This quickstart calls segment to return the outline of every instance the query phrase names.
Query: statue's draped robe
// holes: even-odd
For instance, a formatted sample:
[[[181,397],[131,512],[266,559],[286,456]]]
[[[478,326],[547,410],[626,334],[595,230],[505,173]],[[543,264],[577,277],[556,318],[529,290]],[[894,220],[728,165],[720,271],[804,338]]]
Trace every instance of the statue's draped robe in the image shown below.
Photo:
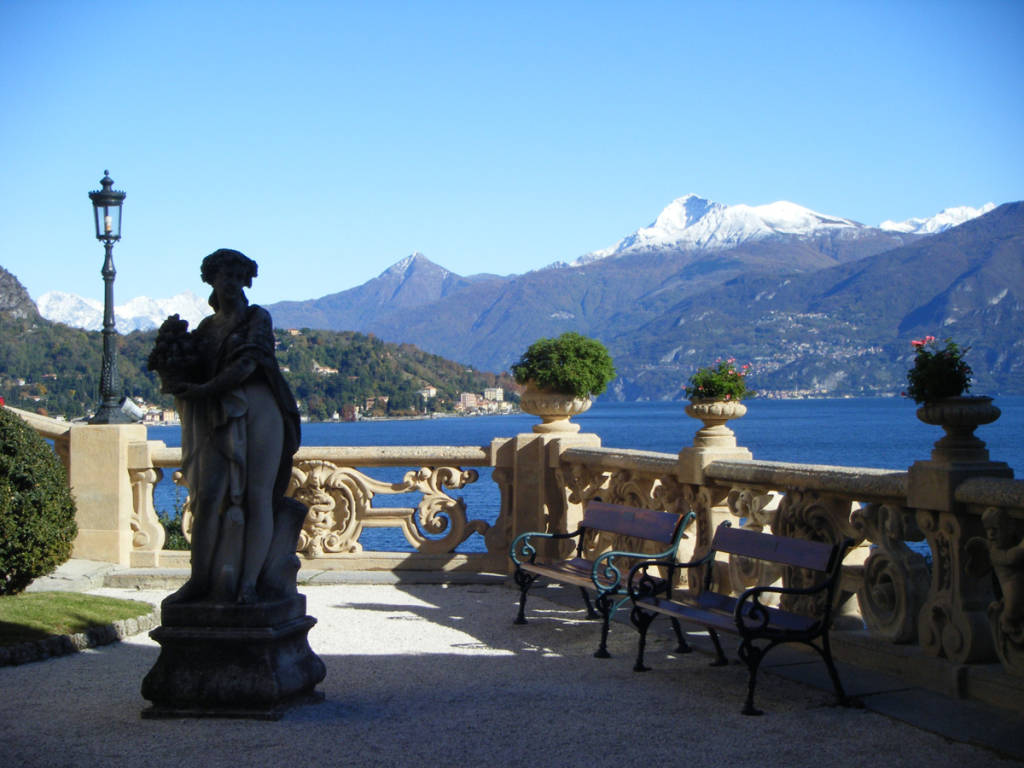
[[[296,402],[278,367],[274,353],[274,338],[270,314],[253,304],[219,345],[209,332],[208,319],[201,322],[194,333],[206,366],[204,382],[247,359],[256,363],[254,372],[238,385],[215,396],[177,401],[182,423],[182,471],[190,491],[193,517],[193,581],[207,585],[210,598],[229,601],[235,598],[244,555],[244,530],[247,512],[245,496],[248,458],[252,452],[250,441],[257,440],[255,447],[278,456],[272,499],[276,507],[288,487],[293,457],[300,442],[300,420]],[[195,568],[205,562],[207,573],[196,574]],[[211,540],[195,541],[200,531]]]

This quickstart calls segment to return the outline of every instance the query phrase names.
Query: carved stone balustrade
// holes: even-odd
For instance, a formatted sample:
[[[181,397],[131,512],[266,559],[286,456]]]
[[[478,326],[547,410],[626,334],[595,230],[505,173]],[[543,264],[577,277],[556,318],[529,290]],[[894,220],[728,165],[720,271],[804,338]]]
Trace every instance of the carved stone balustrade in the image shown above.
[[[518,533],[529,530],[574,531],[587,501],[594,500],[696,514],[697,521],[680,555],[698,554],[709,546],[714,529],[722,521],[784,535],[833,542],[849,536],[857,544],[844,563],[839,627],[858,627],[876,642],[907,647],[954,668],[1000,666],[1006,674],[1024,677],[1024,482],[1012,479],[1012,469],[975,451],[968,459],[941,450],[905,471],[795,464],[754,460],[743,447],[696,444],[673,454],[602,447],[596,434],[525,433],[479,446],[432,446],[302,447],[296,455],[290,492],[310,509],[298,547],[307,567],[367,569],[457,569],[508,573],[507,547]],[[163,531],[153,505],[153,489],[164,473],[181,465],[181,450],[146,440],[144,427],[73,426],[29,414],[25,421],[56,441],[69,466],[78,507],[80,532],[74,555],[140,567],[186,565],[188,554],[162,551]],[[799,572],[773,572],[760,564],[736,560],[715,564],[734,589],[776,579],[798,583]],[[458,493],[480,480],[481,468],[489,468],[497,517],[484,518]],[[367,552],[361,539],[367,529],[386,526],[401,530],[411,552]],[[463,552],[462,544],[478,534],[484,540],[481,552]],[[591,547],[633,549],[629,542],[594,541]],[[407,468],[400,478],[381,479],[385,467]]]
[[[462,467],[493,467],[494,446],[387,446],[345,447],[301,447],[294,458],[291,482],[287,494],[302,501],[309,510],[299,539],[298,554],[320,567],[352,567],[374,569],[399,567],[425,569],[454,568],[484,570],[506,570],[507,551],[502,541],[488,536],[492,523],[468,517],[466,502],[450,493],[478,480],[478,471]],[[401,530],[413,553],[375,553],[364,557],[359,535],[367,528],[393,527]],[[162,469],[180,467],[182,451],[151,440],[148,446],[152,469],[134,468],[133,477],[141,484],[150,480],[148,506],[152,506],[152,483],[158,481]],[[414,467],[397,482],[383,481],[361,470],[378,467]],[[484,536],[488,552],[452,555],[457,546],[475,533]],[[415,506],[385,507],[374,503],[388,496],[410,496],[416,495]],[[190,540],[192,518],[190,504],[185,500],[182,525],[186,538]],[[184,556],[169,554],[162,558],[166,565]],[[132,562],[139,563],[146,559],[137,553]],[[179,473],[175,473],[175,483],[184,483]],[[140,488],[141,497],[147,496],[146,488]]]

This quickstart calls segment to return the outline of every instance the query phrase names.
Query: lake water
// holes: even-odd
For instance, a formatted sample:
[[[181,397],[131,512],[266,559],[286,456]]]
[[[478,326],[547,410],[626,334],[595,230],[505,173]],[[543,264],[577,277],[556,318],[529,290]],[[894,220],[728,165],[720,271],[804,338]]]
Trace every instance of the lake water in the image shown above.
[[[906,470],[915,460],[928,459],[933,445],[943,434],[940,428],[924,424],[916,418],[914,402],[901,398],[770,400],[747,400],[748,414],[730,423],[739,444],[749,449],[755,459]],[[520,415],[303,424],[302,445],[487,445],[494,438],[529,432],[537,421],[534,416]],[[584,431],[599,434],[603,446],[675,453],[690,443],[701,423],[685,415],[683,402],[616,403],[599,401],[588,412],[574,419]],[[976,435],[986,442],[992,459],[1008,463],[1019,474],[1024,471],[1024,397],[1003,397],[995,401],[1003,414],[995,423],[978,428]],[[464,496],[472,517],[493,521],[497,516],[499,499],[488,468],[481,468],[478,482],[452,494]],[[397,530],[374,529],[365,531],[361,539],[365,550],[409,550],[409,546]],[[155,495],[156,509],[169,512],[175,505],[175,490],[167,472]],[[149,430],[150,439],[162,440],[169,446],[181,445],[178,427],[154,427]],[[375,478],[392,482],[402,479],[403,468],[373,468],[366,471]],[[483,551],[483,540],[474,534],[458,551]],[[382,507],[409,503],[386,496],[378,499]]]

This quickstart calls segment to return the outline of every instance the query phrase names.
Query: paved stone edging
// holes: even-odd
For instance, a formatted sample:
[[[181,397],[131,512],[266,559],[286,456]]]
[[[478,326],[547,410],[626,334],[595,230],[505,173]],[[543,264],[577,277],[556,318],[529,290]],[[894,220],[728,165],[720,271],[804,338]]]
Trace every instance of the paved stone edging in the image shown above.
[[[92,627],[84,632],[70,635],[53,635],[39,640],[23,642],[15,645],[0,647],[0,666],[23,664],[78,652],[90,648],[106,645],[136,634],[153,629],[159,625],[159,613],[155,610],[149,614]]]

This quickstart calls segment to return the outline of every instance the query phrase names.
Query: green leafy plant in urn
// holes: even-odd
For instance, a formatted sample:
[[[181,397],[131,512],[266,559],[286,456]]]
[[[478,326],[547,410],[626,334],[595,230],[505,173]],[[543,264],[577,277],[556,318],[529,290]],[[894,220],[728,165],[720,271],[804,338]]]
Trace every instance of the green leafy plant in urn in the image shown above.
[[[616,374],[612,359],[607,349],[600,341],[571,331],[554,338],[542,338],[532,343],[511,368],[515,381],[525,387],[520,400],[520,407],[524,412],[540,417],[541,423],[532,427],[535,433],[579,432],[580,426],[569,421],[571,417],[590,409],[593,397],[604,392]]]

